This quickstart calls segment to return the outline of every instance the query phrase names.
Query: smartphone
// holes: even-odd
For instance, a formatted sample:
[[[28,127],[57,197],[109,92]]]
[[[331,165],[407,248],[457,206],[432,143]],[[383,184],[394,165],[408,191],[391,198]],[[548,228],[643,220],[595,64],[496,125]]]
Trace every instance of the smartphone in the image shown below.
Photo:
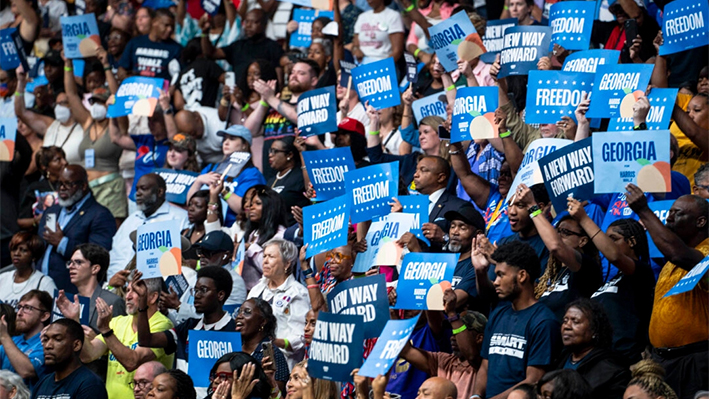
[[[225,85],[230,88],[232,89],[236,86],[235,81],[235,73],[232,71],[228,72],[226,72],[225,77]]]
[[[635,19],[629,19],[624,22],[624,26],[626,37],[625,47],[629,49],[632,45],[634,40],[638,34],[637,23]]]
[[[271,362],[271,368],[275,369],[275,360],[273,344],[270,340],[266,342],[262,343],[263,351],[263,358],[269,357],[269,358]]]
[[[53,232],[56,232],[56,220],[57,214],[55,213],[48,213],[46,217],[46,221],[45,225],[47,229]]]
[[[446,129],[443,125],[440,125],[438,128],[438,134],[440,139],[445,139],[450,140],[451,136],[450,135],[450,131]]]

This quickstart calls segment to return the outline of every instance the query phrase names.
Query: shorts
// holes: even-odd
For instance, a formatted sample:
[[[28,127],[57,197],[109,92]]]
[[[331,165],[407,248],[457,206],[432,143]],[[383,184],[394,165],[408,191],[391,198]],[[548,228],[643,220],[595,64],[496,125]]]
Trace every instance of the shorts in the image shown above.
[[[91,181],[90,180],[89,185],[98,203],[107,208],[115,218],[126,218],[128,215],[128,205],[127,194],[123,177],[118,173],[113,173]]]

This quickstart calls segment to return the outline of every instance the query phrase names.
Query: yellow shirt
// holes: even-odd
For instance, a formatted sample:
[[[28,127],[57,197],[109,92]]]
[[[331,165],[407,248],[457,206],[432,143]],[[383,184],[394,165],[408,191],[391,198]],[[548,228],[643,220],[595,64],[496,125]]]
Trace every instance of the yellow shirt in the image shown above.
[[[114,356],[109,350],[109,356],[106,381],[106,388],[109,399],[121,399],[133,397],[133,391],[129,385],[133,378],[134,372],[128,372],[118,360]],[[133,319],[132,315],[114,317],[110,323],[110,328],[112,328],[117,339],[124,345],[130,347],[133,351],[138,345],[138,338],[137,331],[133,331],[132,325]],[[167,330],[173,328],[173,323],[165,316],[161,312],[156,312],[149,320],[150,329],[153,333]],[[174,354],[166,355],[164,349],[158,349],[152,348],[156,358],[155,360],[159,361],[169,369],[173,368]],[[105,343],[103,336],[99,335],[98,339]]]
[[[667,297],[662,297],[689,272],[667,261],[662,269],[658,278],[649,329],[649,336],[651,344],[657,348],[674,348],[698,342],[709,340],[709,303],[707,286],[703,279],[692,291]],[[695,248],[705,255],[709,255],[709,239],[706,239]]]
[[[679,149],[679,153],[676,161],[671,170],[681,173],[689,179],[690,185],[694,185],[694,175],[700,166],[707,162],[707,155],[686,136],[679,128],[675,122],[671,122],[670,131],[678,141]],[[677,97],[677,104],[685,111],[692,97],[691,95],[679,93]]]

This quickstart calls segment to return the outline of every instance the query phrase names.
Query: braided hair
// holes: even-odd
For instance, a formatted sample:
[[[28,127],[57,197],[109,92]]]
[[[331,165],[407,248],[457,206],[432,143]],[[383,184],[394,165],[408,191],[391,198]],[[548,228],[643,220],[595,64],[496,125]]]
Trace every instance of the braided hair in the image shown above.
[[[649,250],[647,238],[645,230],[641,224],[636,220],[628,218],[623,219],[619,219],[611,223],[608,227],[618,227],[620,233],[632,248],[637,258],[642,262],[648,264],[650,263]]]
[[[677,395],[669,385],[664,381],[665,371],[661,365],[651,360],[642,360],[634,365],[635,369],[632,373],[632,379],[627,386],[638,386],[650,396],[655,398],[661,396],[667,399],[678,399]]]
[[[172,369],[162,374],[168,374],[172,378],[175,383],[175,391],[178,399],[196,399],[196,394],[193,381],[189,375],[182,371],[178,369]]]
[[[275,333],[277,325],[277,320],[273,313],[271,305],[266,301],[262,300],[264,299],[254,297],[249,299],[251,301],[255,304],[262,316],[266,323],[264,326],[263,331],[266,338],[272,339],[276,339]]]

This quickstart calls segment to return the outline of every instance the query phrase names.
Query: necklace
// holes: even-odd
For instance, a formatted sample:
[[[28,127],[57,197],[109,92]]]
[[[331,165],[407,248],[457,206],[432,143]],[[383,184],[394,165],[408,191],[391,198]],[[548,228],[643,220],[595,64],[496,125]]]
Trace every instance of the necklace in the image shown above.
[[[282,175],[279,173],[276,174],[275,179],[271,187],[272,188],[274,188],[277,182],[282,179],[286,177],[293,169],[294,168],[291,168]]]
[[[16,271],[13,275],[13,279],[12,292],[14,294],[18,294],[24,292],[25,289],[29,283],[31,278],[34,273],[34,272],[30,274],[30,276],[22,283],[16,283],[15,280],[17,276]],[[20,287],[19,291],[15,291],[15,286],[20,286]],[[22,284],[21,286],[19,285]]]

